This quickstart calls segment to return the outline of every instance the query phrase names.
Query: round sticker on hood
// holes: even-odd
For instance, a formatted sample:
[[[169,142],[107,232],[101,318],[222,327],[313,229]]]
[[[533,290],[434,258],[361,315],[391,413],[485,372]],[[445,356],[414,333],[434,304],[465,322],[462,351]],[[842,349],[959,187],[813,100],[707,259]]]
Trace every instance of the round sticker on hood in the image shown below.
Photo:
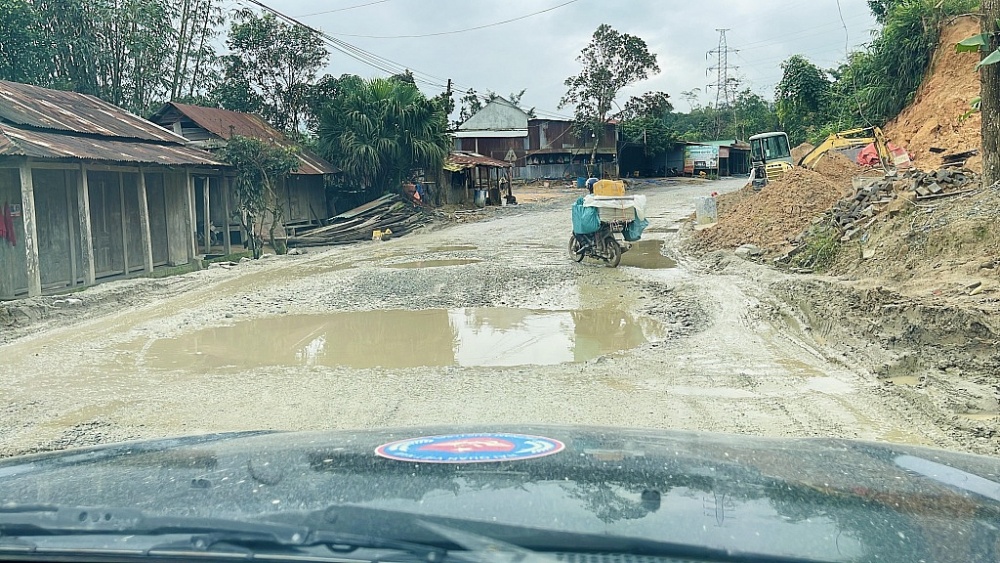
[[[495,433],[474,433],[449,435],[429,436],[400,440],[379,446],[374,452],[379,456],[393,460],[430,463],[453,463],[451,464],[515,461],[536,458],[558,453],[566,447],[561,441],[543,437],[517,434]]]

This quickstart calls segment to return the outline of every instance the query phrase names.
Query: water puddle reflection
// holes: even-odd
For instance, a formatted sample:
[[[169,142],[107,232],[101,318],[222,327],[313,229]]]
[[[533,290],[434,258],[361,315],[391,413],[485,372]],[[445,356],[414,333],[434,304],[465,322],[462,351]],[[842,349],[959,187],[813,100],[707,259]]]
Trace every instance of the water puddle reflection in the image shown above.
[[[663,242],[658,240],[643,240],[633,243],[631,248],[626,252],[622,254],[621,266],[630,266],[645,269],[662,269],[675,268],[677,265],[675,261],[661,254],[660,250],[662,246]]]
[[[343,366],[361,369],[378,367],[397,368],[428,366],[492,366],[547,365],[587,361],[602,355],[629,349],[663,338],[662,328],[656,321],[617,310],[550,311],[495,308],[465,309],[412,311],[401,310],[346,312],[323,315],[291,315],[246,321],[230,326],[202,330],[176,338],[154,341],[145,355],[145,365],[160,369],[194,369],[205,370],[225,368],[249,369],[264,366]]]
[[[428,250],[431,252],[449,252],[470,251],[474,251],[478,249],[478,247],[473,245],[447,245],[443,246],[433,247]]]
[[[416,269],[455,266],[462,266],[481,262],[481,260],[473,259],[458,259],[454,260],[424,260],[387,265],[391,268],[402,269]]]

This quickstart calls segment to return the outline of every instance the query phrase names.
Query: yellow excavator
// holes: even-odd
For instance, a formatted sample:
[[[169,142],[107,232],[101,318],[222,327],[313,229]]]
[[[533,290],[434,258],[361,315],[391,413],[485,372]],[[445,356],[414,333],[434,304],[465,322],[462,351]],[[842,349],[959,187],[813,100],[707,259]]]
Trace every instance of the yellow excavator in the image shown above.
[[[760,189],[769,182],[776,179],[796,165],[812,169],[830,151],[841,152],[853,162],[858,162],[858,155],[870,145],[874,146],[875,153],[871,159],[871,165],[889,170],[911,166],[910,157],[905,150],[892,147],[879,127],[868,127],[846,130],[832,134],[819,145],[796,162],[792,160],[787,134],[783,132],[768,132],[752,136],[749,140],[751,148],[751,183],[755,189]]]
[[[768,132],[751,136],[749,140],[751,151],[751,172],[750,181],[754,188],[759,190],[765,186],[767,182],[775,180],[793,167],[793,163],[787,134],[783,132]]]
[[[853,162],[858,162],[858,154],[864,150],[868,145],[873,145],[877,156],[877,164],[873,155],[870,164],[887,170],[906,167],[910,165],[909,155],[903,150],[892,150],[887,139],[881,129],[877,127],[867,127],[843,131],[832,134],[819,145],[800,159],[797,165],[813,169],[823,156],[832,151],[840,152],[846,156]]]

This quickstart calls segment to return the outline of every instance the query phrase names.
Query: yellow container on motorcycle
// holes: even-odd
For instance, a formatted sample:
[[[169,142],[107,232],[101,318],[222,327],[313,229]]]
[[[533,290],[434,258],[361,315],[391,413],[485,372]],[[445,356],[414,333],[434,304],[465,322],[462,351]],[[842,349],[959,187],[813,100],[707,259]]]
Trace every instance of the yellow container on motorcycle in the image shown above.
[[[594,184],[593,193],[596,196],[625,196],[625,185],[624,181],[600,180]]]

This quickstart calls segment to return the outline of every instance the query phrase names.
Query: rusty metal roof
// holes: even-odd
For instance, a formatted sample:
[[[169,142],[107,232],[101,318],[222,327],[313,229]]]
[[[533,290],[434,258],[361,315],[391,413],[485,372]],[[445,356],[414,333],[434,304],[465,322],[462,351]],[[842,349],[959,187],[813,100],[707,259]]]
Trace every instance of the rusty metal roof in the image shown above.
[[[209,152],[177,144],[162,144],[131,140],[125,141],[57,133],[37,131],[0,123],[0,156],[20,156],[51,159],[80,159],[121,163],[125,162],[138,164],[228,166],[216,160]]]
[[[250,137],[273,142],[284,147],[296,147],[300,149],[298,156],[301,163],[293,174],[332,174],[340,171],[321,157],[289,140],[283,133],[269,124],[262,118],[257,115],[234,111],[172,102],[168,102],[149,119],[155,121],[173,107],[200,127],[222,139],[227,140],[234,136]]]
[[[108,137],[172,143],[186,143],[183,138],[152,123],[95,97],[83,94],[49,89],[13,82],[0,80],[0,120],[26,127]]]
[[[462,151],[452,151],[445,162],[444,169],[455,172],[462,170],[479,166],[483,166],[497,168],[503,168],[510,167],[512,163],[494,159],[474,152]]]

